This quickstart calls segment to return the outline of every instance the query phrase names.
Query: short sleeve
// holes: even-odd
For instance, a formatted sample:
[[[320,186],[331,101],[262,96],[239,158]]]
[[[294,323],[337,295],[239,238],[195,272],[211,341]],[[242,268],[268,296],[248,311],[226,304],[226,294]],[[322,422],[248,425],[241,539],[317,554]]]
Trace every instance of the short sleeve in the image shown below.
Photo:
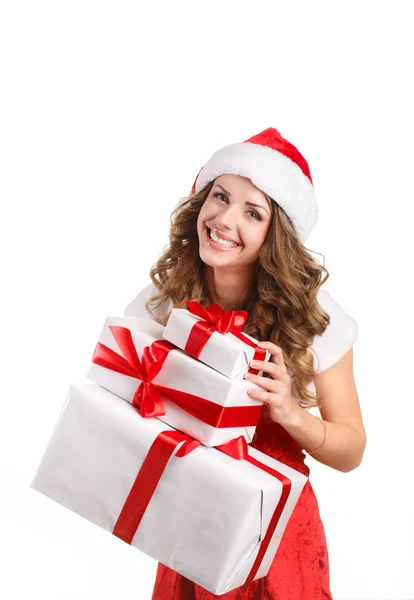
[[[315,336],[313,341],[312,348],[316,356],[315,368],[317,373],[321,373],[337,362],[347,353],[357,340],[358,334],[358,326],[356,320],[343,309],[340,305],[330,294],[327,290],[320,290],[318,294],[318,301],[320,305],[330,316],[330,322],[322,335]]]
[[[143,288],[135,298],[129,303],[125,309],[124,314],[125,317],[132,317],[139,318],[144,317],[151,318],[151,314],[145,309],[145,304],[148,299],[153,296],[158,295],[158,291],[152,283],[151,283],[144,288]],[[165,314],[170,310],[169,306],[170,302],[165,302],[158,307],[152,309],[156,318]]]

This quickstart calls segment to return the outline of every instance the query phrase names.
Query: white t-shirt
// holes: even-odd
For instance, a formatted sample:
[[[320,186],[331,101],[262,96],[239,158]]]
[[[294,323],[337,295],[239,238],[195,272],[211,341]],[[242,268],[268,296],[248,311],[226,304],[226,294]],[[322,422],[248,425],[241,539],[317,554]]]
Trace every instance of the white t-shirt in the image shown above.
[[[319,304],[330,316],[330,322],[322,336],[316,335],[311,346],[314,355],[316,372],[321,373],[340,360],[353,345],[357,339],[358,333],[357,322],[335,301],[327,290],[320,289],[317,296]],[[147,299],[158,294],[157,290],[151,282],[129,303],[125,310],[124,315],[128,317],[151,317],[145,308],[145,303]],[[172,307],[171,301],[167,300],[159,307],[152,310],[157,318],[167,313]],[[315,383],[311,381],[306,388],[315,393]]]

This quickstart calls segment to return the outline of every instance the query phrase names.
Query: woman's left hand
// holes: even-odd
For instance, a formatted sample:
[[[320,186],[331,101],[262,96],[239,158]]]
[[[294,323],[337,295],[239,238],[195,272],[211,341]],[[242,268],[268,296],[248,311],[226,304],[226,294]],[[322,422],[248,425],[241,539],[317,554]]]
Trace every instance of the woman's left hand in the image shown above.
[[[295,404],[292,398],[292,387],[290,375],[288,375],[281,348],[270,342],[263,342],[259,345],[271,354],[269,361],[251,361],[250,366],[257,370],[268,373],[271,377],[265,377],[246,373],[245,379],[252,382],[265,389],[267,391],[263,391],[252,388],[248,390],[249,395],[268,404],[271,418],[282,425],[285,423],[291,423],[295,415],[294,410]]]

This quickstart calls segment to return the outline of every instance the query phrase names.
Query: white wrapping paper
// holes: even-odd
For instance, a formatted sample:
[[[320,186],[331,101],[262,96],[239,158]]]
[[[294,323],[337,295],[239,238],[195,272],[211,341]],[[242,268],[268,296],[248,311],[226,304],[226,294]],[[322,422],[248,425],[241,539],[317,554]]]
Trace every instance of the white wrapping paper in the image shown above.
[[[221,594],[241,586],[248,576],[281,494],[282,485],[279,480],[246,461],[235,460],[217,449],[200,446],[182,459],[172,455],[132,540],[133,546],[215,594]],[[31,487],[111,533],[151,444],[160,432],[173,429],[157,419],[143,419],[133,406],[94,384],[70,386],[64,405],[33,481]],[[260,452],[249,447],[249,454],[289,478],[293,484],[286,505],[255,579],[265,576],[273,559],[288,520],[307,479],[304,475]]]
[[[264,389],[244,379],[231,380],[178,348],[169,353],[161,370],[153,380],[154,384],[185,392],[211,401],[223,407],[248,406],[262,406],[262,402],[249,396],[247,392],[248,388]],[[252,441],[256,426],[240,427],[214,427],[194,417],[164,398],[160,391],[166,414],[157,418],[175,428],[192,436],[208,446],[218,446],[242,435],[248,443]],[[125,327],[131,331],[133,342],[140,359],[145,346],[149,346],[157,339],[162,340],[164,327],[150,318],[107,317],[98,341],[120,354],[122,354],[109,327],[115,325]],[[132,402],[136,389],[140,383],[139,379],[112,371],[92,362],[86,376],[92,381],[127,401]]]
[[[249,363],[254,357],[255,348],[247,344],[231,333],[224,334],[214,331],[197,359],[231,379],[241,379],[250,368]],[[192,328],[197,321],[205,321],[200,317],[193,314],[187,309],[179,309],[173,308],[163,333],[163,338],[169,341],[184,350]],[[244,337],[256,343],[258,341],[242,331]],[[267,350],[265,360],[269,360],[270,354]],[[262,371],[258,373],[261,375]]]

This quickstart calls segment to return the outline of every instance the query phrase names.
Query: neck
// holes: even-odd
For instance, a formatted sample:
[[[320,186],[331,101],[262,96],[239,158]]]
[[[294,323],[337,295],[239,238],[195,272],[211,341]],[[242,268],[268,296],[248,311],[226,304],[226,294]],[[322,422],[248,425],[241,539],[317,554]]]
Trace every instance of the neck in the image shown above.
[[[218,304],[225,310],[237,310],[243,303],[249,294],[252,286],[255,280],[255,265],[242,267],[236,271],[229,272],[222,269],[215,269],[208,265],[204,265],[204,278],[208,294],[209,302]]]

